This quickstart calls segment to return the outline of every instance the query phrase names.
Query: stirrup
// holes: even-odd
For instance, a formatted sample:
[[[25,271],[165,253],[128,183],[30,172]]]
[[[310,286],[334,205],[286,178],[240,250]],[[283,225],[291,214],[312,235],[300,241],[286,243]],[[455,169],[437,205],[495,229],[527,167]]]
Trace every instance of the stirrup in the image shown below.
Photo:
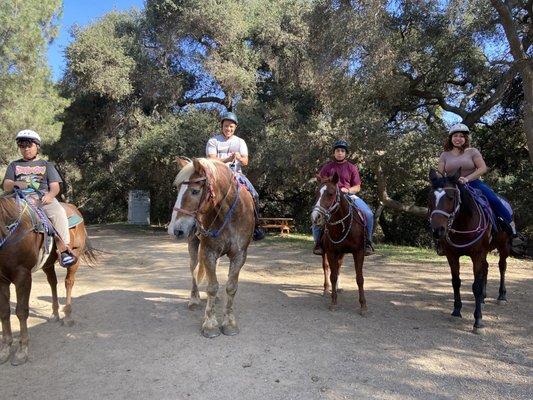
[[[367,256],[373,255],[375,252],[375,250],[371,241],[366,241],[364,251],[364,255]]]

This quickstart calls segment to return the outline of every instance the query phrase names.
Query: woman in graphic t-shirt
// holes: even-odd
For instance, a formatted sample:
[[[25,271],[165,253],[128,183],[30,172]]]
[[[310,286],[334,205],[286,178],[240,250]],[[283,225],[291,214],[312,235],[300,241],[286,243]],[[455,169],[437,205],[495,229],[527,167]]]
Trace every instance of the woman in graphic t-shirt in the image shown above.
[[[485,196],[495,214],[507,224],[512,235],[516,237],[516,229],[510,212],[491,188],[479,179],[484,174],[487,172],[487,167],[480,152],[477,149],[470,147],[469,128],[463,124],[456,124],[450,128],[448,137],[444,145],[444,152],[441,153],[439,160],[438,169],[441,174],[451,175],[461,168],[461,175],[459,179],[459,183],[464,184],[468,183],[470,186],[480,190]]]

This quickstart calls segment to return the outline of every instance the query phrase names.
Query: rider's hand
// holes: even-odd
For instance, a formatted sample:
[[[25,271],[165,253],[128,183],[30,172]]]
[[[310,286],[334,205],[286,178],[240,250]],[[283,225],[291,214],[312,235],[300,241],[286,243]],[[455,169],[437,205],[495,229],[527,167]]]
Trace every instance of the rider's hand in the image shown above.
[[[458,182],[462,184],[465,184],[469,182],[468,178],[464,177],[459,177]]]
[[[349,189],[348,189],[344,187],[343,187],[339,190],[341,190],[341,192],[345,193],[349,193]]]
[[[45,193],[41,199],[41,201],[42,205],[46,205],[51,203],[54,199],[54,197],[49,193]]]
[[[241,161],[242,156],[241,155],[239,152],[235,152],[237,153],[234,153],[234,161],[236,160]]]

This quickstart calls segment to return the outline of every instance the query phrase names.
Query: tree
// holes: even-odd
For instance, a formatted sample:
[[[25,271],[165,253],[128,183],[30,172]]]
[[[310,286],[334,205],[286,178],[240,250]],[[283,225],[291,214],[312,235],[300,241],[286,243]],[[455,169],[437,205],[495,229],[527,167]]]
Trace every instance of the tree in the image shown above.
[[[50,78],[50,73],[44,59],[47,44],[57,35],[56,22],[61,9],[61,0],[9,0],[2,3],[0,12],[0,163],[5,164],[17,154],[13,141],[15,133],[20,129],[31,128],[39,132],[45,141],[50,143],[59,137],[61,125],[55,118],[64,108],[68,101],[60,97]]]

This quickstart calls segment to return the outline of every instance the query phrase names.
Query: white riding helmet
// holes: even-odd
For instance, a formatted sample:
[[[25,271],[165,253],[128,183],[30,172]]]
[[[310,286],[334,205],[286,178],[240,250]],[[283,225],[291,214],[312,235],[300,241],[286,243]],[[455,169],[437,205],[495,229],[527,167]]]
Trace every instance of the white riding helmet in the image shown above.
[[[19,131],[16,136],[16,140],[17,142],[21,140],[28,140],[34,142],[38,145],[41,145],[41,139],[40,135],[36,132],[32,130],[28,129],[24,129],[24,130]]]
[[[468,126],[462,123],[457,123],[459,124],[454,124],[449,130],[449,135],[450,135],[457,132],[461,132],[468,133],[470,132]]]

